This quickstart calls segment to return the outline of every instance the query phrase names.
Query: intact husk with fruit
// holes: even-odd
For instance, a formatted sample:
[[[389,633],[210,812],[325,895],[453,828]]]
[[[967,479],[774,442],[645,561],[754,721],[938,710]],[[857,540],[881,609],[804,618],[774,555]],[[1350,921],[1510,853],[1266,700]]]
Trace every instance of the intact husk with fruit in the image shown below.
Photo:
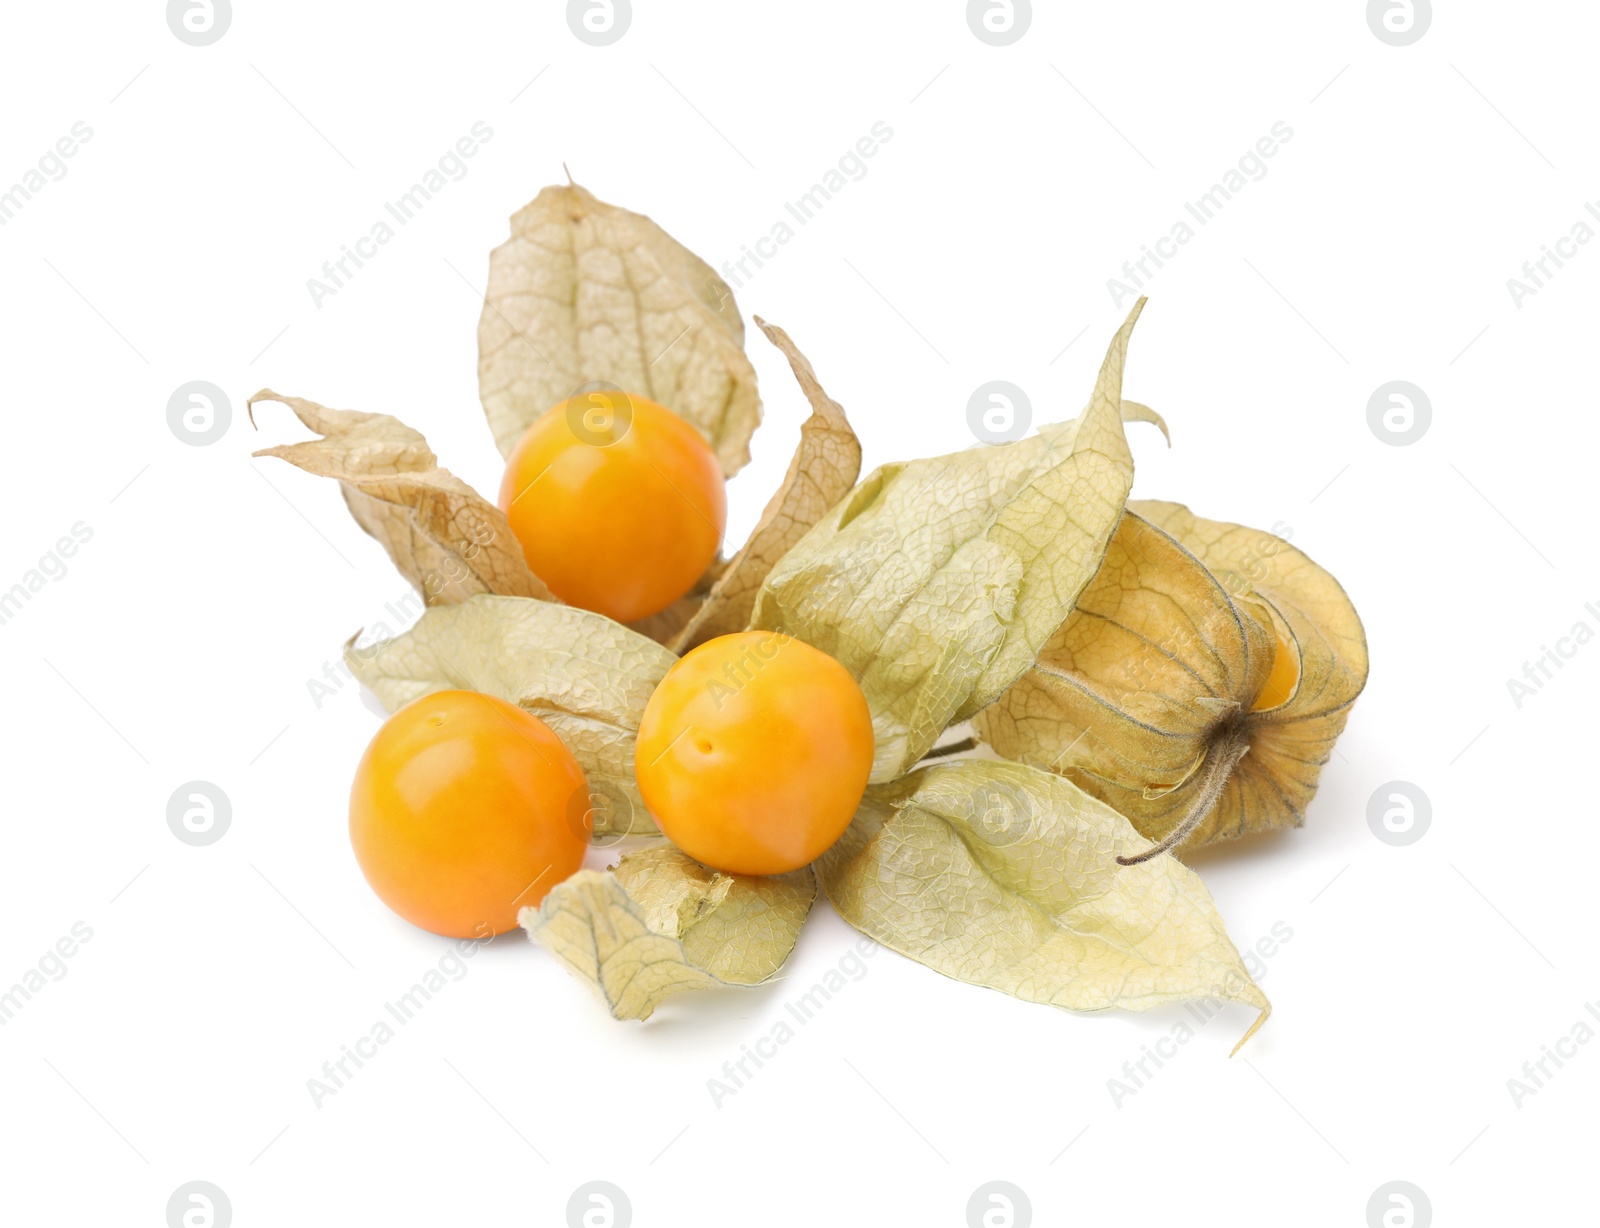
[[[1343,588],[1305,554],[1271,533],[1203,519],[1177,503],[1130,502],[1100,571],[1028,671],[974,721],[978,735],[998,753],[1061,774],[1123,814],[1160,849],[1190,849],[1254,832],[1301,825],[1321,772],[1367,678],[1368,660],[1363,628]]]

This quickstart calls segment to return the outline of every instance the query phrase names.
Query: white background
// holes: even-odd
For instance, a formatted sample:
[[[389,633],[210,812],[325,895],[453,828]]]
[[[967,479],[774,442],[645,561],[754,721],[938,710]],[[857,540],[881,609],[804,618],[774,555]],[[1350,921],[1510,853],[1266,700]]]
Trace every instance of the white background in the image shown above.
[[[1596,244],[1517,307],[1505,286],[1600,195],[1592,63],[1600,16],[1590,4],[1445,4],[1420,42],[1396,49],[1372,35],[1361,3],[1044,4],[1012,47],[980,43],[958,4],[637,0],[627,36],[603,49],[577,41],[558,2],[439,5],[237,0],[231,29],[209,48],[174,38],[158,4],[8,5],[0,80],[0,189],[18,179],[79,120],[94,136],[0,231],[0,334],[6,397],[0,589],[20,581],[77,521],[94,536],[1,630],[8,802],[0,882],[0,983],[19,979],[78,921],[94,936],[0,1031],[7,1219],[29,1223],[160,1225],[172,1190],[197,1178],[226,1190],[237,1225],[565,1224],[568,1195],[591,1178],[623,1187],[637,1224],[964,1223],[971,1192],[993,1178],[1022,1187],[1038,1224],[1132,1222],[1363,1225],[1372,1191],[1397,1178],[1426,1190],[1438,1225],[1572,1222],[1564,1208],[1589,1202],[1600,1044],[1589,1044],[1518,1108],[1506,1084],[1600,1000],[1594,936],[1593,692],[1600,647],[1587,646],[1519,710],[1506,683],[1600,601],[1592,537]],[[448,949],[390,915],[362,883],[344,832],[347,781],[378,721],[351,684],[317,707],[307,684],[405,588],[326,483],[249,452],[304,435],[280,406],[245,421],[243,399],[260,387],[402,417],[479,490],[495,490],[500,464],[476,402],[475,331],[487,258],[512,212],[568,167],[601,197],[647,213],[715,265],[737,256],[880,119],[893,140],[737,297],[790,332],[853,417],[871,465],[968,446],[966,398],[992,378],[1024,387],[1039,421],[1075,414],[1121,315],[1105,284],[1280,120],[1295,134],[1253,181],[1156,276],[1131,348],[1126,391],[1168,416],[1175,446],[1136,426],[1137,493],[1291,535],[1348,587],[1370,634],[1373,672],[1303,829],[1195,859],[1239,945],[1290,928],[1263,981],[1277,1013],[1238,1059],[1226,1055],[1251,1016],[1231,1007],[1119,1105],[1107,1083],[1185,1017],[1182,1008],[1076,1017],[957,983],[884,951],[735,1096],[715,1106],[706,1083],[847,952],[856,936],[820,902],[781,981],[753,991],[675,999],[646,1025],[618,1024],[544,952],[513,933],[492,944],[336,1096],[315,1107],[306,1085]],[[336,296],[314,305],[305,284],[480,119],[495,135],[443,192]],[[768,417],[730,497],[736,546],[785,467],[806,408],[778,354],[751,331]],[[217,783],[234,806],[225,838],[194,849],[167,830],[167,798],[195,778]],[[192,379],[227,390],[233,426],[211,447],[188,447],[167,428],[167,397]],[[1434,419],[1419,443],[1387,446],[1367,427],[1368,396],[1395,378],[1426,389]],[[1389,780],[1412,781],[1432,800],[1432,827],[1408,848],[1374,838],[1367,799]]]

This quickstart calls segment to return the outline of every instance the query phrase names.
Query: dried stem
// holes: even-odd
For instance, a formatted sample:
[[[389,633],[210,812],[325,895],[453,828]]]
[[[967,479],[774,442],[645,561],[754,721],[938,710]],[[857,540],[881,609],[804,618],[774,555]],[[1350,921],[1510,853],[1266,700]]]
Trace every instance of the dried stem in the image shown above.
[[[956,754],[975,749],[978,745],[978,739],[974,737],[969,737],[959,741],[929,750],[922,758],[921,762]]]
[[[1156,845],[1132,857],[1117,857],[1118,864],[1128,866],[1139,864],[1169,851],[1186,839],[1216,805],[1236,765],[1249,750],[1249,742],[1243,722],[1229,722],[1220,728],[1210,745],[1195,798],[1190,810],[1170,833]]]

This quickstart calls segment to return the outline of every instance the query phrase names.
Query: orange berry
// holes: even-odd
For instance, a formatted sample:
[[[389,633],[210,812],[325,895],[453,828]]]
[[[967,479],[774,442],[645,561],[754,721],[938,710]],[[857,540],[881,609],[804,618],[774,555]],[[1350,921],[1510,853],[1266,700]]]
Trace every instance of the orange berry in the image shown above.
[[[872,769],[875,742],[871,714],[861,688],[844,666],[827,654],[782,633],[749,631],[716,638],[691,651],[667,672],[647,703],[636,742],[636,776],[644,801],[665,834],[688,855],[725,872],[758,875],[780,874],[807,865],[834,843],[855,815]]]
[[[499,499],[530,567],[562,601],[629,623],[658,612],[686,594],[716,557],[726,522],[725,484],[716,456],[694,426],[654,401],[621,393],[593,392],[558,404],[535,421],[508,459]]]
[[[581,867],[590,834],[589,796],[584,774],[569,750],[543,722],[505,700],[472,691],[442,691],[419,698],[391,715],[372,740],[357,767],[350,798],[350,835],[358,864],[375,893],[397,914],[425,930],[453,937],[485,937],[515,929],[520,908],[537,905],[549,890]]]

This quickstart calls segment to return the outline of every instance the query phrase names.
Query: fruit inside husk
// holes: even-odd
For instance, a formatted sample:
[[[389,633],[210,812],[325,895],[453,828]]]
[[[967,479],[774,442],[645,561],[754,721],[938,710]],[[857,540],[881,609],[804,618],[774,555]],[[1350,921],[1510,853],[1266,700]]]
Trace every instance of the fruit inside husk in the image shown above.
[[[1252,832],[1300,825],[1324,764],[1368,675],[1367,649],[1359,617],[1338,583],[1300,551],[1272,533],[1202,519],[1175,502],[1132,501],[1098,573],[1030,670],[974,721],[979,736],[1000,754],[1062,774],[1124,814],[1146,838],[1188,849]]]

